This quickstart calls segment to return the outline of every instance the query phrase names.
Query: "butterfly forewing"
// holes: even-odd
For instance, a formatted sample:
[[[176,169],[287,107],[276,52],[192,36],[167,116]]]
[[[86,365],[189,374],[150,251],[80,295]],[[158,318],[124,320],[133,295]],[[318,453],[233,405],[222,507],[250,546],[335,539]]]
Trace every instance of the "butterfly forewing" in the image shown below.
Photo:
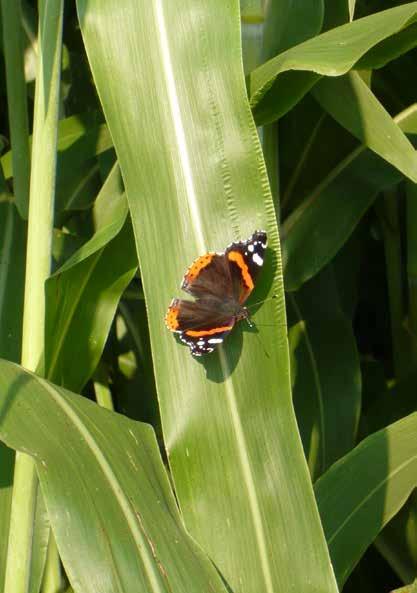
[[[241,305],[245,302],[251,293],[253,289],[260,271],[263,264],[265,251],[267,246],[267,237],[265,231],[256,231],[247,241],[241,242],[233,243],[226,249],[225,254],[229,263],[233,289],[233,296]]]
[[[187,271],[182,282],[181,288],[196,298],[202,298],[210,296],[216,297],[220,300],[233,297],[232,287],[229,267],[227,259],[224,253],[209,253],[196,259]]]

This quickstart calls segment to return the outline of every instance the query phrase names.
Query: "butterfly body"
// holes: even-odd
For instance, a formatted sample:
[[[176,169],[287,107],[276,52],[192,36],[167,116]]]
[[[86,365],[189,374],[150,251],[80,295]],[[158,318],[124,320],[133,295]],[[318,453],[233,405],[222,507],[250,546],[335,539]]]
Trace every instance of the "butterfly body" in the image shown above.
[[[165,320],[167,327],[172,331],[180,334],[180,339],[189,346],[193,355],[198,356],[212,352],[224,339],[233,328],[236,322],[248,318],[249,314],[244,304],[254,288],[256,279],[263,264],[264,254],[267,244],[267,237],[265,231],[255,231],[248,240],[231,244],[221,253],[210,252],[196,259],[185,274],[181,288],[194,297],[194,301],[175,298],[170,304]]]

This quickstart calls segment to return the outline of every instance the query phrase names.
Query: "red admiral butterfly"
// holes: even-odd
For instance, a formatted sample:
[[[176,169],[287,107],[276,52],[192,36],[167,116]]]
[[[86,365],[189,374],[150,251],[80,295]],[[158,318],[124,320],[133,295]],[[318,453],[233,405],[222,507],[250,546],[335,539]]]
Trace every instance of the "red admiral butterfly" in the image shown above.
[[[253,290],[259,271],[263,264],[264,253],[267,245],[267,234],[263,231],[255,231],[248,240],[230,244],[223,253],[210,252],[196,259],[185,274],[181,288],[193,296],[197,300],[191,301],[176,298],[172,300],[165,318],[165,323],[170,330],[180,334],[180,339],[189,346],[193,355],[198,356],[212,352],[224,339],[233,328],[237,321],[248,318],[248,311],[244,304]]]

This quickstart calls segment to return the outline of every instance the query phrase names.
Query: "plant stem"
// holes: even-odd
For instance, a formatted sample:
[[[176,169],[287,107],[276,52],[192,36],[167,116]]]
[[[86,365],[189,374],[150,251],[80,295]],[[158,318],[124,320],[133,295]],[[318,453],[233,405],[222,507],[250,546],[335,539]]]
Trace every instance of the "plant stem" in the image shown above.
[[[42,593],[57,593],[62,590],[63,582],[62,576],[60,571],[55,568],[60,566],[60,559],[55,539],[52,532],[50,532],[50,536],[48,544],[47,556],[45,569],[43,577],[42,589]]]
[[[22,365],[30,370],[41,372],[44,343],[44,324],[45,312],[44,283],[50,272],[56,166],[56,153],[63,9],[63,0],[39,0],[39,47],[35,97],[28,232],[22,347]],[[9,543],[5,582],[5,593],[26,593],[29,587],[33,531],[37,486],[36,468],[34,461],[23,453],[18,453],[16,457],[10,525]]]

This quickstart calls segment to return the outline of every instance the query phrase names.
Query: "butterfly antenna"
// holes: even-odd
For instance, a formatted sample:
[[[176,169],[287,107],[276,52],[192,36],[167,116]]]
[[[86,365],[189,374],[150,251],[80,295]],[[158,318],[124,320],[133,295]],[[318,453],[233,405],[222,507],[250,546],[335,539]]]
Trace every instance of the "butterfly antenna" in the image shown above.
[[[257,333],[254,333],[254,334],[258,340],[261,347],[264,353],[267,358],[271,358],[270,357],[264,346],[262,341]],[[247,318],[246,316],[246,321],[248,324],[250,328],[256,327],[255,326],[255,325],[252,321],[249,316]]]
[[[272,295],[272,296],[262,300],[254,303],[246,307],[248,309],[250,309],[265,302],[278,298],[278,295],[274,294],[276,295]]]

